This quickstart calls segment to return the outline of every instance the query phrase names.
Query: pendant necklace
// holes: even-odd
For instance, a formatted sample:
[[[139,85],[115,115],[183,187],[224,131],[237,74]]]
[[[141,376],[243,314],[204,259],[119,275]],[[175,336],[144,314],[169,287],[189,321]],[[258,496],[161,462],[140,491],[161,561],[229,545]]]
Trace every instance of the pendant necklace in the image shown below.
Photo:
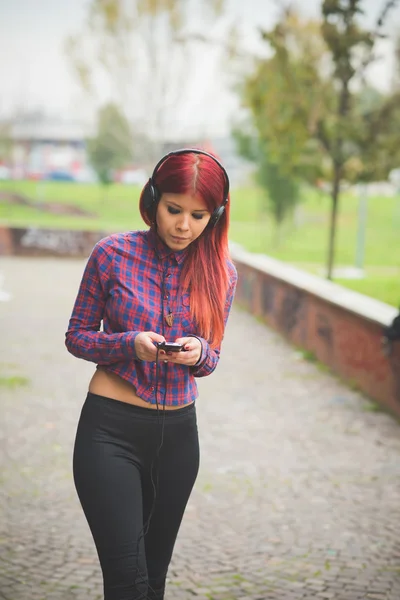
[[[174,320],[174,316],[172,312],[170,312],[166,315],[165,316],[165,320],[168,326],[171,327],[173,326]]]

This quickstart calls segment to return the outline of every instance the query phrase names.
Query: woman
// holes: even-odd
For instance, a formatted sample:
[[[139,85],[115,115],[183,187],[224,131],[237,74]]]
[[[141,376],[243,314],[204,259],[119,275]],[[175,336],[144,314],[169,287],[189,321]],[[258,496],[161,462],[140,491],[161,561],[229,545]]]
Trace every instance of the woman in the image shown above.
[[[73,464],[76,489],[95,542],[103,574],[105,600],[163,599],[167,572],[183,514],[198,472],[199,454],[195,401],[198,394],[195,378],[209,375],[217,366],[223,334],[235,291],[237,275],[228,253],[229,181],[225,170],[216,158],[202,150],[184,149],[170,153],[160,160],[140,196],[140,212],[149,230],[110,235],[96,244],[85,268],[66,336],[66,346],[72,354],[97,364],[82,411],[76,435]],[[174,342],[182,346],[182,352],[167,352],[159,347],[160,342]],[[158,409],[162,404],[162,418]]]

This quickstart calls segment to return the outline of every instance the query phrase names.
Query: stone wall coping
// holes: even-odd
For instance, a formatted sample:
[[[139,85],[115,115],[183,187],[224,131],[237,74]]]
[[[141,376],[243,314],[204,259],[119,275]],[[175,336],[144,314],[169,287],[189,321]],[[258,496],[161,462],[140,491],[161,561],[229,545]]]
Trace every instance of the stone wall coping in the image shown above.
[[[327,302],[349,311],[383,327],[390,325],[393,320],[398,313],[397,309],[385,303],[362,294],[345,288],[338,284],[324,279],[266,255],[251,253],[235,242],[230,242],[230,250],[233,261],[241,262],[300,289],[322,299]]]

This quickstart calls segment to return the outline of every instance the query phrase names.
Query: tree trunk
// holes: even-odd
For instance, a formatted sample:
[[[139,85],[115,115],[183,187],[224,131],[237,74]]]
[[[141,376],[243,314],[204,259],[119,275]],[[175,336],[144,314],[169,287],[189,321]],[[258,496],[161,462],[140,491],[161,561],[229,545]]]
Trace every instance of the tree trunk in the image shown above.
[[[283,220],[278,220],[280,221],[275,221],[274,235],[273,238],[273,246],[274,250],[278,250],[281,245],[284,237],[283,233]]]
[[[341,174],[339,166],[336,164],[334,167],[334,176],[331,196],[332,200],[329,239],[328,259],[327,270],[327,279],[332,281],[335,253],[335,243],[337,224],[337,219],[339,202]]]

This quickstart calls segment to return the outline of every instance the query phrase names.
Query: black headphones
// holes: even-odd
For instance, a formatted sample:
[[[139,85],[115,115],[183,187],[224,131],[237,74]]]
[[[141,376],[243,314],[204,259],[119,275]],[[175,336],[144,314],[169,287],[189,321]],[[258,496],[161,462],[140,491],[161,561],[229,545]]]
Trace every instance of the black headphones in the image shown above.
[[[191,153],[207,156],[213,160],[220,168],[224,174],[225,182],[223,197],[223,203],[213,211],[208,226],[211,228],[215,227],[225,211],[225,207],[228,201],[229,187],[229,179],[226,170],[218,160],[212,155],[202,150],[189,148],[172,151],[170,152],[160,159],[154,168],[153,173],[143,190],[143,207],[151,223],[155,220],[157,206],[161,196],[155,183],[155,177],[159,168],[170,156]]]

